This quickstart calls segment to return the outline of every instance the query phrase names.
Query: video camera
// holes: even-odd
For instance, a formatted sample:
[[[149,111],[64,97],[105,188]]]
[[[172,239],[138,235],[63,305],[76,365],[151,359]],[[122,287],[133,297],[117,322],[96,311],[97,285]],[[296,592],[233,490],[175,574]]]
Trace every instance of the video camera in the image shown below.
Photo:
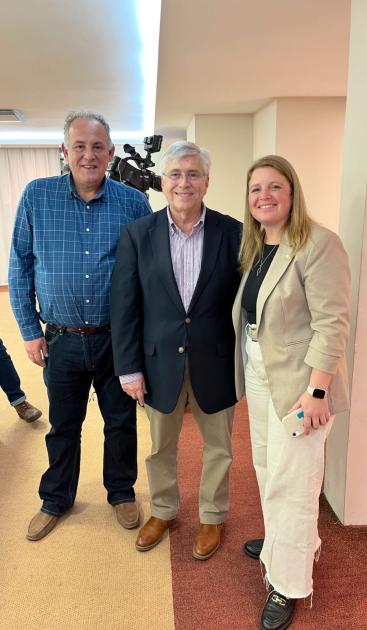
[[[147,155],[143,158],[135,149],[134,147],[128,144],[124,144],[123,149],[130,157],[122,158],[115,156],[108,170],[110,178],[126,184],[147,194],[149,187],[157,191],[161,191],[161,178],[148,168],[156,165],[151,159],[151,153],[160,152],[162,141],[162,135],[154,135],[144,138],[144,149]],[[132,160],[137,164],[138,169],[129,162]]]

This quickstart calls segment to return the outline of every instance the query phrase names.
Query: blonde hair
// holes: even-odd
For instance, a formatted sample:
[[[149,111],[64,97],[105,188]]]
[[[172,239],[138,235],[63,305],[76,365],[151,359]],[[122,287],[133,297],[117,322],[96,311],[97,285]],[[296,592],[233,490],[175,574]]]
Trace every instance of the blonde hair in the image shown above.
[[[252,175],[255,170],[260,168],[269,167],[273,168],[286,178],[290,184],[292,204],[288,220],[285,228],[294,255],[301,249],[308,239],[310,232],[311,220],[308,214],[301,185],[294,169],[290,163],[283,157],[274,155],[270,155],[258,159],[250,168],[247,174],[246,201],[243,232],[239,255],[239,260],[241,268],[243,272],[250,269],[255,257],[260,256],[263,246],[265,234],[264,230],[259,222],[251,214],[249,208],[249,183]]]

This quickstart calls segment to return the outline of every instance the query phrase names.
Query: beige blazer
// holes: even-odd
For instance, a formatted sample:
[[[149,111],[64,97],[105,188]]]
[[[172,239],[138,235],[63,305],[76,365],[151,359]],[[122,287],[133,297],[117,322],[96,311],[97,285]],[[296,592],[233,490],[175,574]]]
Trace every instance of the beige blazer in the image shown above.
[[[304,247],[294,256],[285,234],[261,286],[257,301],[257,334],[269,383],[271,395],[278,417],[282,418],[308,386],[312,367],[333,375],[329,391],[329,407],[333,415],[349,408],[349,390],[345,355],[349,329],[350,303],[350,275],[348,258],[338,235],[319,225],[313,223],[310,237]],[[236,335],[235,361],[236,394],[239,401],[245,392],[245,373],[246,355],[244,341],[245,337],[246,313],[241,306],[242,295],[248,272],[243,275],[233,308],[233,322]]]

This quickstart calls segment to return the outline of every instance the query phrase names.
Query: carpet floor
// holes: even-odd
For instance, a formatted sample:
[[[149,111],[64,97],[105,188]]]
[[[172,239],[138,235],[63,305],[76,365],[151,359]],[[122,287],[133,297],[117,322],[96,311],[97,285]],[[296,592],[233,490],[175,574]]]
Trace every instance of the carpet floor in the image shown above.
[[[242,554],[243,541],[263,536],[263,528],[258,490],[250,456],[250,442],[246,403],[242,401],[237,406],[233,434],[234,458],[231,475],[231,503],[230,514],[224,530],[223,543],[217,553],[206,562],[199,562],[192,558],[191,551],[198,520],[197,496],[200,478],[201,436],[191,415],[186,415],[180,441],[179,467],[180,471],[181,511],[177,526],[170,535],[171,543],[172,577],[175,621],[175,630],[252,630],[259,627],[259,617],[266,598],[266,593],[258,562]],[[322,541],[322,551],[319,562],[315,564],[313,605],[310,610],[310,601],[299,600],[292,626],[295,630],[367,630],[367,527],[343,527],[322,495],[320,502],[319,530]]]
[[[1,390],[0,397],[0,629],[8,630],[173,630],[174,624],[169,536],[161,543],[154,554],[138,553],[134,546],[137,530],[125,530],[118,524],[113,509],[106,501],[106,493],[102,483],[102,458],[103,426],[96,400],[91,398],[83,430],[81,471],[77,500],[72,510],[61,519],[53,531],[45,538],[37,542],[29,542],[25,537],[29,521],[40,508],[38,493],[39,480],[47,464],[44,436],[50,428],[47,419],[47,397],[42,378],[42,370],[28,361],[15,323],[10,312],[7,293],[0,293],[0,334],[21,377],[22,386],[30,401],[45,413],[38,421],[28,424],[18,418]],[[139,411],[138,425],[139,439],[139,477],[135,489],[145,517],[149,516],[149,494],[144,462],[150,446],[149,427],[144,411]]]
[[[47,464],[44,437],[49,427],[47,420],[47,398],[40,369],[32,365],[27,358],[9,307],[7,293],[0,293],[0,335],[13,358],[29,400],[45,412],[41,419],[29,425],[18,419],[4,395],[0,396],[0,628],[6,630],[201,630],[243,630],[256,629],[265,594],[258,563],[242,555],[243,540],[261,535],[263,531],[258,492],[251,462],[245,401],[238,405],[233,432],[234,458],[231,474],[231,511],[224,530],[221,547],[209,561],[199,562],[192,557],[192,546],[198,524],[198,489],[201,471],[201,437],[192,416],[186,413],[179,448],[180,513],[175,526],[161,544],[147,553],[138,553],[134,546],[136,531],[126,531],[118,525],[112,508],[107,503],[102,481],[102,422],[96,401],[91,399],[83,431],[81,475],[77,499],[74,507],[44,540],[29,543],[25,538],[28,522],[41,506],[37,492],[40,477]],[[342,629],[367,630],[367,528],[342,527],[324,499],[321,499],[320,531],[324,549],[315,570],[313,609],[306,608],[299,602],[292,628],[316,630]],[[144,462],[150,443],[148,422],[143,411],[138,410],[139,476],[136,489],[145,519],[149,517],[149,494]]]

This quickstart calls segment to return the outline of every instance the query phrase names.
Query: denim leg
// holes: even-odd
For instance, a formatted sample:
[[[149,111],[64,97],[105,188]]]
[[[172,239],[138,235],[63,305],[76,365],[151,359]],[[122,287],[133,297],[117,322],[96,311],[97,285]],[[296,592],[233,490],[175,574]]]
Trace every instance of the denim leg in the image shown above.
[[[46,331],[46,338],[49,343],[49,355],[45,375],[49,400],[49,420],[52,428],[46,437],[46,443],[49,461],[49,469],[42,475],[39,491],[43,504],[42,510],[49,513],[59,515],[71,507],[75,499],[79,477],[80,463],[81,430],[86,414],[89,392],[93,374],[86,369],[85,356],[85,338],[78,334],[68,333],[62,335]]]
[[[134,500],[135,496],[133,487],[137,477],[137,446],[136,423],[136,402],[123,392],[118,378],[114,374],[111,341],[110,335],[106,334],[93,335],[90,341],[93,345],[93,352],[96,359],[93,384],[97,395],[99,407],[104,420],[104,452],[103,473],[104,485],[107,491],[107,501],[114,505],[120,503]]]
[[[21,388],[20,379],[10,356],[7,352],[2,340],[0,338],[0,386],[5,393],[11,405],[14,405],[23,402],[26,398],[25,394]]]

